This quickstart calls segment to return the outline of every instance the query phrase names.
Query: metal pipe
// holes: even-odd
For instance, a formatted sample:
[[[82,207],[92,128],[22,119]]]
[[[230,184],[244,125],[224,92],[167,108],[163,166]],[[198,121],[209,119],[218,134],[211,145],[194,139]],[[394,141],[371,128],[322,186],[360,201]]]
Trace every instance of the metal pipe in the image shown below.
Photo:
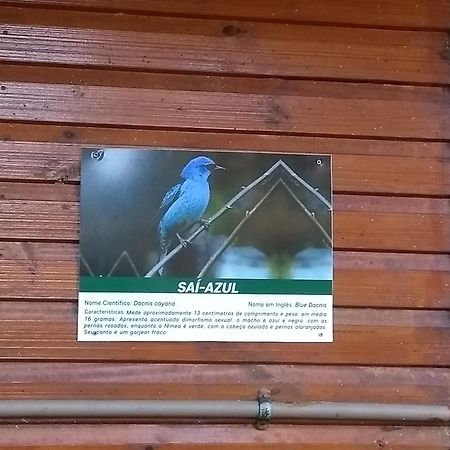
[[[0,402],[0,418],[24,417],[29,418],[98,417],[111,418],[115,417],[146,418],[242,418],[258,417],[258,402],[252,401],[207,401],[145,400],[5,400]]]
[[[222,419],[259,419],[259,401],[174,400],[163,400],[159,401],[151,400],[1,400],[0,405],[0,418],[161,418],[184,419],[205,419],[209,418]],[[387,404],[373,403],[315,402],[307,403],[293,403],[271,402],[271,419],[357,421],[425,422],[432,423],[441,422],[450,423],[450,407],[441,405]]]
[[[450,422],[450,408],[446,406],[431,405],[386,404],[378,403],[343,403],[325,402],[299,403],[280,403],[274,402],[272,405],[272,417],[287,419],[311,419],[332,420],[355,421],[389,421],[412,422],[424,422],[433,421]]]

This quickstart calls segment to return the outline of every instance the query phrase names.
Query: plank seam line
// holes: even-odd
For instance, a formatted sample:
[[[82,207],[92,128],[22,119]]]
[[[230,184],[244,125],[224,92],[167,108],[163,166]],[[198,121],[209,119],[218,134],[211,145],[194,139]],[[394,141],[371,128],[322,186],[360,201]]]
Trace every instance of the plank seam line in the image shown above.
[[[289,360],[277,361],[268,361],[264,359],[259,359],[248,361],[242,361],[234,359],[223,360],[209,359],[207,361],[195,359],[178,360],[154,359],[156,360],[140,359],[122,359],[102,358],[98,359],[86,358],[46,358],[42,357],[36,358],[22,357],[4,357],[0,356],[0,362],[17,363],[88,363],[103,364],[107,363],[136,364],[174,364],[178,365],[195,364],[234,365],[246,366],[255,365],[271,365],[308,366],[312,365],[317,366],[340,367],[355,367],[403,368],[446,369],[450,369],[450,364],[439,365],[429,364],[418,364],[416,365],[396,363],[392,364],[366,363],[342,363],[298,362]],[[146,342],[151,345],[159,344],[162,342]],[[19,351],[22,347],[16,347]],[[299,343],[295,345],[306,345]],[[105,342],[97,342],[101,344]]]
[[[0,6],[25,9],[37,9],[100,13],[113,15],[118,14],[136,16],[146,16],[202,20],[211,20],[241,22],[248,22],[274,24],[303,25],[310,26],[363,29],[370,29],[390,31],[432,32],[446,32],[450,29],[447,27],[407,26],[364,24],[357,24],[346,22],[330,22],[310,20],[293,20],[258,17],[248,17],[236,15],[222,15],[205,14],[199,15],[187,13],[174,13],[146,10],[135,10],[115,8],[87,7],[58,4],[54,5],[43,3],[37,1],[32,3],[10,2],[0,1]]]
[[[440,253],[436,254],[427,252],[415,253],[403,250],[395,251],[386,251],[374,250],[374,251],[358,249],[349,251],[344,249],[338,248],[334,248],[333,250],[338,253],[371,253],[375,254],[382,253],[380,254],[391,253],[396,255],[401,254],[407,257],[411,253],[424,256],[430,255],[431,256],[447,256],[447,253]],[[23,239],[8,239],[6,238],[1,241],[8,244],[24,243],[35,244],[41,243],[37,240],[31,240],[27,241]],[[30,260],[18,259],[4,259],[4,261],[17,262],[23,261],[24,262]],[[408,270],[412,272],[420,271],[422,272],[429,269],[423,268],[416,268]],[[449,272],[449,270],[435,269],[430,269],[430,272]],[[45,242],[43,243],[57,244],[60,242],[52,241],[50,242]],[[43,259],[41,260],[37,260],[37,262],[48,262],[48,260]],[[71,242],[68,244],[73,245],[78,244],[78,241],[75,241],[75,243]],[[67,261],[71,262],[72,260],[63,260],[57,260],[62,262]]]
[[[450,256],[450,251],[448,250],[439,251],[435,250],[422,250],[400,249],[393,249],[385,248],[381,249],[367,248],[363,248],[341,247],[335,244],[333,248],[334,251],[346,252],[363,253],[386,254],[384,253],[410,255],[435,255]],[[35,238],[28,236],[23,238],[10,236],[6,237],[0,237],[0,242],[35,243],[43,243],[78,244],[79,246],[79,238]]]
[[[0,237],[0,242],[7,242],[28,243],[26,242],[33,243],[41,243],[74,244],[79,244],[79,238],[32,238],[28,237],[20,238],[11,238]]]
[[[387,85],[403,87],[414,87],[445,88],[450,87],[450,78],[447,83],[443,82],[417,82],[408,80],[404,81],[400,81],[389,79],[370,79],[337,77],[299,76],[288,76],[268,74],[262,74],[254,72],[247,73],[219,71],[181,70],[172,70],[149,68],[126,66],[91,64],[81,64],[53,63],[8,60],[3,58],[0,62],[0,70],[2,65],[7,66],[51,68],[56,69],[60,68],[67,69],[110,71],[133,73],[140,73],[169,75],[182,75],[199,77],[202,76],[206,77],[256,79],[261,79],[279,81],[308,81],[370,85]],[[123,88],[127,87],[101,84],[96,86],[102,86]],[[74,86],[86,86],[84,83],[76,84],[71,83]],[[45,83],[45,81],[32,81],[29,83]],[[13,81],[20,82],[16,77]],[[68,84],[66,83],[51,83],[54,84]]]
[[[419,250],[403,249],[380,249],[360,248],[344,247],[340,247],[334,244],[333,250],[338,250],[342,252],[367,253],[376,253],[383,254],[387,253],[398,254],[424,255],[437,255],[450,256],[450,251]]]
[[[192,364],[199,373],[203,373],[202,370],[210,367],[216,370],[222,370],[223,364],[216,364],[214,365],[207,362],[197,363]],[[162,368],[157,366],[163,366],[163,368],[174,365],[180,365],[177,363],[155,363],[156,370],[160,370]],[[116,366],[117,364],[121,364],[120,362],[111,364],[107,364],[93,362],[88,365],[101,365],[104,367],[110,368]],[[449,376],[446,370],[441,368],[442,367],[438,367],[433,370],[437,372],[442,372],[442,375],[445,375],[446,380]],[[315,363],[306,363],[302,365],[307,365],[310,369],[314,369],[316,365]],[[55,363],[55,366],[61,366],[60,369],[64,367],[66,363]],[[289,368],[290,364],[277,363],[277,365],[282,366]],[[408,366],[403,366],[400,371],[403,372],[407,372]],[[238,366],[237,369],[239,369],[241,365],[239,362],[235,364],[229,364],[232,366]],[[210,384],[213,382],[210,380],[205,380],[203,384]],[[330,366],[340,366],[340,363],[335,363],[333,364],[327,364]],[[20,362],[16,364],[19,366],[24,366],[26,363]],[[147,364],[143,362],[139,364],[143,367]],[[413,367],[415,366],[410,366],[415,372],[419,372]],[[355,367],[361,367],[357,364],[351,364]],[[43,365],[47,365],[49,363],[40,363]],[[366,369],[366,366],[362,366],[361,368]],[[186,381],[190,382],[193,380],[189,379]],[[70,363],[70,365],[78,363]]]
[[[46,185],[52,185],[59,186],[63,185],[74,186],[79,186],[80,182],[77,180],[73,180],[67,179],[67,180],[63,177],[59,178],[37,179],[19,178],[15,178],[1,177],[0,175],[0,183],[22,184],[26,184],[35,185],[39,184]],[[7,200],[7,198],[0,198],[3,200]],[[69,201],[76,201],[74,200],[66,200]],[[427,198],[430,196],[426,196]]]
[[[361,197],[364,196],[390,198],[404,198],[411,199],[450,200],[450,194],[426,194],[402,192],[368,191],[345,190],[341,189],[332,191],[332,195]],[[79,179],[70,179],[66,180],[64,177],[58,178],[39,179],[17,178],[2,177],[0,174],[0,183],[31,185],[60,186],[80,186],[80,182]],[[79,202],[79,198],[62,200],[58,199],[43,199],[9,198],[6,196],[0,198],[2,200],[18,200],[58,202]],[[148,146],[150,147],[142,147],[150,149],[154,147]],[[423,213],[426,214],[439,214],[437,213]],[[125,146],[124,149],[131,148]]]
[[[99,123],[55,121],[49,121],[22,119],[15,119],[11,118],[0,118],[0,124],[45,125],[64,126],[68,127],[75,126],[86,128],[97,128],[131,130],[165,131],[192,132],[207,132],[221,134],[230,134],[259,135],[263,133],[268,136],[314,137],[321,138],[339,138],[357,140],[391,141],[396,142],[440,143],[450,143],[450,138],[429,138],[423,137],[419,138],[413,137],[382,136],[341,134],[342,133],[333,134],[304,132],[275,131],[251,129],[253,130],[245,130],[237,128],[232,129],[208,127],[208,128],[161,126],[112,124]]]
[[[90,141],[85,141],[64,137],[60,141],[37,138],[36,136],[36,140],[22,140],[20,134],[16,138],[5,134],[0,136],[0,144],[25,145],[33,146],[37,144],[42,145],[47,144],[51,145],[80,146],[84,148],[100,148],[104,147],[145,149],[149,147],[162,150],[173,149],[177,149],[186,150],[193,149],[217,151],[227,151],[232,152],[238,150],[243,150],[249,153],[261,153],[270,154],[279,153],[278,149],[268,149],[258,150],[245,148],[237,146],[232,148],[216,147],[207,146],[201,147],[194,147],[187,144],[172,144],[168,145],[149,143],[136,145],[131,142],[126,144],[122,143],[116,145],[113,141],[101,143]],[[434,160],[445,163],[450,162],[450,154],[430,157],[426,155],[416,155],[381,153],[366,153],[360,152],[348,153],[349,152],[338,153],[322,152],[309,153],[312,154],[317,154],[358,157],[383,157],[410,158],[418,160]],[[41,123],[37,121],[25,124],[10,121],[6,119],[0,119],[0,124],[6,125],[11,127],[27,125],[31,127],[40,128],[55,127],[65,129],[66,125]],[[172,131],[182,134],[197,135],[198,131],[182,129]],[[263,131],[258,131],[254,136],[263,139],[269,137],[275,137]],[[337,137],[334,135],[326,135],[319,139],[332,140],[348,139],[349,138]],[[67,131],[71,129],[78,131],[85,127],[81,124],[70,125],[70,127]],[[151,130],[142,130],[145,131],[153,131],[159,133],[164,133],[168,131],[163,128],[156,127]],[[291,136],[294,138],[300,138],[310,140],[316,139],[316,136]],[[201,132],[214,137],[215,134],[222,134],[206,129]],[[94,128],[99,131],[110,128],[99,125]],[[127,131],[121,129],[121,124],[114,128],[116,132]],[[240,132],[236,131],[228,134],[235,136],[239,136]],[[362,140],[362,138],[352,136],[353,140]],[[419,141],[416,143],[427,144],[427,141]],[[378,141],[375,139],[364,139],[368,141]],[[448,144],[444,141],[439,141],[438,143]],[[291,154],[297,154],[292,149]],[[301,144],[305,147],[305,143]]]
[[[445,200],[448,199],[450,200],[450,194],[429,194],[407,193],[387,192],[369,191],[337,190],[333,190],[333,195],[349,195],[357,197],[358,196],[384,197],[394,198],[427,199]]]

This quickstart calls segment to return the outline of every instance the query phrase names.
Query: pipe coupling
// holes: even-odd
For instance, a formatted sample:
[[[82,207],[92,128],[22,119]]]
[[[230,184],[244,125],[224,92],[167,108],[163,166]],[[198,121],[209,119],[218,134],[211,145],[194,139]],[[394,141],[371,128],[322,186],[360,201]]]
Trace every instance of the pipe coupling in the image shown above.
[[[267,389],[263,389],[258,392],[258,415],[256,425],[257,430],[266,430],[272,417],[272,402],[271,391]]]

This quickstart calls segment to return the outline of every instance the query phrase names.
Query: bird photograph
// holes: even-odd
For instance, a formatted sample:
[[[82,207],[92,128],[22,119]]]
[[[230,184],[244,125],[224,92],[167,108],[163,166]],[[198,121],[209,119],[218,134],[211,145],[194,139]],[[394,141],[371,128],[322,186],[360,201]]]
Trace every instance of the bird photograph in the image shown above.
[[[158,227],[158,231],[160,242],[160,249],[159,260],[166,257],[172,241],[176,235],[181,244],[185,247],[190,243],[179,234],[182,232],[186,232],[196,223],[203,220],[203,223],[207,223],[202,217],[209,203],[210,197],[209,176],[216,170],[224,170],[224,167],[217,164],[211,159],[205,156],[198,156],[189,161],[183,169],[181,173],[181,182],[170,188],[164,196],[161,204],[159,213],[161,216]],[[163,266],[159,270],[159,275],[163,274]]]
[[[189,277],[275,279],[332,279],[331,161],[329,156],[308,154],[217,151],[144,148],[84,149],[82,156],[81,183],[80,272],[82,276],[111,277]]]

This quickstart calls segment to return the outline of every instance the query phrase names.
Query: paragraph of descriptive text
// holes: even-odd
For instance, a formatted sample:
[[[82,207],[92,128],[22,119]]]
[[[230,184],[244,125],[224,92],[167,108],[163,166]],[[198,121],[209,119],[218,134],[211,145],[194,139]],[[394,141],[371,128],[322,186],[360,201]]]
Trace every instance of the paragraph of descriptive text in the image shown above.
[[[332,296],[328,295],[209,294],[131,293],[106,293],[80,292],[79,301],[78,340],[85,341],[211,341],[236,342],[332,342],[333,337]]]

